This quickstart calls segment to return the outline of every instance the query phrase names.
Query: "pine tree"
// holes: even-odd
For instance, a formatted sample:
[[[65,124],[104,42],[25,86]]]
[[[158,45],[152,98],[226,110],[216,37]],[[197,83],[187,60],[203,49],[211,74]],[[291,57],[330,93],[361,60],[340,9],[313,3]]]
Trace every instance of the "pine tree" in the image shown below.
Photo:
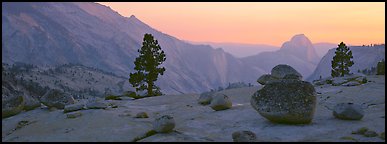
[[[332,65],[331,76],[334,77],[341,77],[350,72],[349,67],[351,67],[354,63],[351,59],[353,58],[351,50],[342,42],[341,42],[336,49],[335,54],[334,58],[333,56]]]
[[[377,75],[385,75],[385,63],[384,58],[383,60],[377,63]]]
[[[157,67],[160,65],[166,60],[166,56],[164,52],[159,45],[157,40],[154,40],[154,37],[150,34],[145,34],[143,40],[143,46],[137,51],[141,54],[137,57],[134,63],[135,65],[134,69],[137,71],[134,73],[130,73],[130,75],[129,82],[135,87],[137,92],[140,91],[147,90],[147,96],[155,96],[162,95],[161,91],[160,93],[160,88],[155,85],[154,83],[157,79],[159,74],[163,75],[165,68],[163,67]]]

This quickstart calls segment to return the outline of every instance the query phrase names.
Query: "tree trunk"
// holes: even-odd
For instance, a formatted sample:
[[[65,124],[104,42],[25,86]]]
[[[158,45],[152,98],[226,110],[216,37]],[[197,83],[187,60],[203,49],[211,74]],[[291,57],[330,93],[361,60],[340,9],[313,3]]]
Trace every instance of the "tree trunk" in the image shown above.
[[[151,81],[149,82],[148,83],[148,96],[153,96],[153,90],[152,92],[153,88],[153,82]]]

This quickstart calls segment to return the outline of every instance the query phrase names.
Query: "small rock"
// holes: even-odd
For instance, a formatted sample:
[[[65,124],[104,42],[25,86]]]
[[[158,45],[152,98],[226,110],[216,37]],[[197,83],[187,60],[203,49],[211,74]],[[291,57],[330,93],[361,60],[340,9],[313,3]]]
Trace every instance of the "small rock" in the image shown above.
[[[362,127],[360,128],[356,131],[353,131],[352,134],[363,134],[368,131],[368,128],[366,127]]]
[[[374,131],[371,130],[364,133],[365,138],[366,137],[375,137],[379,135]]]
[[[269,81],[278,79],[274,77],[269,74],[265,74],[261,76],[260,76],[257,81],[259,84],[264,85]]]
[[[82,113],[79,111],[74,112],[68,113],[66,114],[67,118],[76,118],[82,116]]]
[[[107,105],[105,103],[101,102],[91,102],[87,104],[86,103],[86,107],[89,109],[103,109],[107,108]]]
[[[36,108],[41,106],[41,103],[37,100],[35,99],[31,96],[29,96],[23,95],[23,101],[24,105],[23,109],[27,111],[32,110]]]
[[[361,107],[361,106],[356,104],[350,103],[339,103],[334,107],[333,114],[336,118],[346,120],[360,120],[364,116],[364,112]]]
[[[341,85],[344,86],[356,86],[360,85],[360,83],[356,81],[351,81],[349,82]]]
[[[282,79],[288,74],[293,74],[299,76],[302,80],[302,75],[293,68],[290,66],[285,64],[281,64],[276,66],[271,70],[271,76],[281,79]]]
[[[23,100],[23,96],[17,95],[19,96],[10,96],[5,98],[3,95],[2,102],[2,118],[10,117],[11,116],[15,115],[19,113],[23,110],[24,105]]]
[[[254,133],[250,131],[239,131],[232,133],[232,137],[234,142],[252,142],[256,141],[256,137],[255,133]]]
[[[75,111],[82,110],[84,108],[84,104],[80,103],[75,103],[77,104],[66,105],[64,109],[64,113]]]
[[[175,122],[173,117],[168,115],[163,115],[163,116],[156,118],[153,124],[153,128],[156,132],[165,133],[172,132],[175,126]]]
[[[205,92],[201,94],[200,95],[200,96],[198,100],[198,103],[202,105],[207,105],[211,103],[212,98],[215,93],[216,92]]]
[[[148,116],[146,112],[140,112],[136,114],[135,118],[148,118]]]
[[[228,109],[232,107],[232,103],[229,97],[223,94],[219,93],[217,93],[213,98],[211,102],[210,107],[216,111]]]

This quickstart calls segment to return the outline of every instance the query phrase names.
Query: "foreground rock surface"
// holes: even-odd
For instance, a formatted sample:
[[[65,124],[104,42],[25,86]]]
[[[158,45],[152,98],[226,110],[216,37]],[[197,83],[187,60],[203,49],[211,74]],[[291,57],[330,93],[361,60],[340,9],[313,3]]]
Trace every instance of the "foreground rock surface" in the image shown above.
[[[385,131],[385,81],[384,76],[367,76],[369,83],[350,87],[326,85],[315,87],[316,91],[320,93],[317,97],[316,111],[312,123],[307,125],[287,125],[272,123],[257,113],[250,104],[251,95],[262,87],[250,87],[220,91],[229,97],[233,103],[233,109],[221,111],[215,111],[208,107],[198,104],[197,100],[200,95],[196,94],[170,95],[133,100],[127,100],[115,101],[118,108],[108,110],[96,109],[82,110],[82,116],[72,119],[68,119],[62,110],[50,111],[44,108],[39,108],[16,115],[2,120],[2,142],[45,141],[78,142],[88,141],[93,142],[129,142],[153,129],[153,118],[141,119],[132,117],[138,112],[145,111],[152,117],[156,117],[164,115],[173,115],[176,124],[173,132],[167,133],[159,133],[139,140],[139,142],[192,142],[232,142],[232,133],[241,130],[248,130],[256,134],[257,140],[265,142],[349,142],[354,141],[340,138],[349,136],[361,142],[385,142],[379,137],[368,137],[350,133],[362,127],[366,127],[380,134]],[[348,121],[337,119],[332,116],[332,110],[337,103],[346,103],[348,102],[357,103],[362,105],[366,114],[361,121]],[[20,121],[29,121],[30,124],[14,131]],[[119,116],[127,113],[133,116]]]

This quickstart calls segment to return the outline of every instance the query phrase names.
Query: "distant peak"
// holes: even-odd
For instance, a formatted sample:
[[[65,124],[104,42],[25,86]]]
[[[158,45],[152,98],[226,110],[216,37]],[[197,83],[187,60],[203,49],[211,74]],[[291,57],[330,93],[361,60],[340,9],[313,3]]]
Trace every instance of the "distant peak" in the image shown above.
[[[128,18],[135,18],[136,19],[135,15],[132,15]]]
[[[294,35],[291,39],[291,41],[299,40],[303,40],[308,39],[304,34],[296,34],[298,35]]]

